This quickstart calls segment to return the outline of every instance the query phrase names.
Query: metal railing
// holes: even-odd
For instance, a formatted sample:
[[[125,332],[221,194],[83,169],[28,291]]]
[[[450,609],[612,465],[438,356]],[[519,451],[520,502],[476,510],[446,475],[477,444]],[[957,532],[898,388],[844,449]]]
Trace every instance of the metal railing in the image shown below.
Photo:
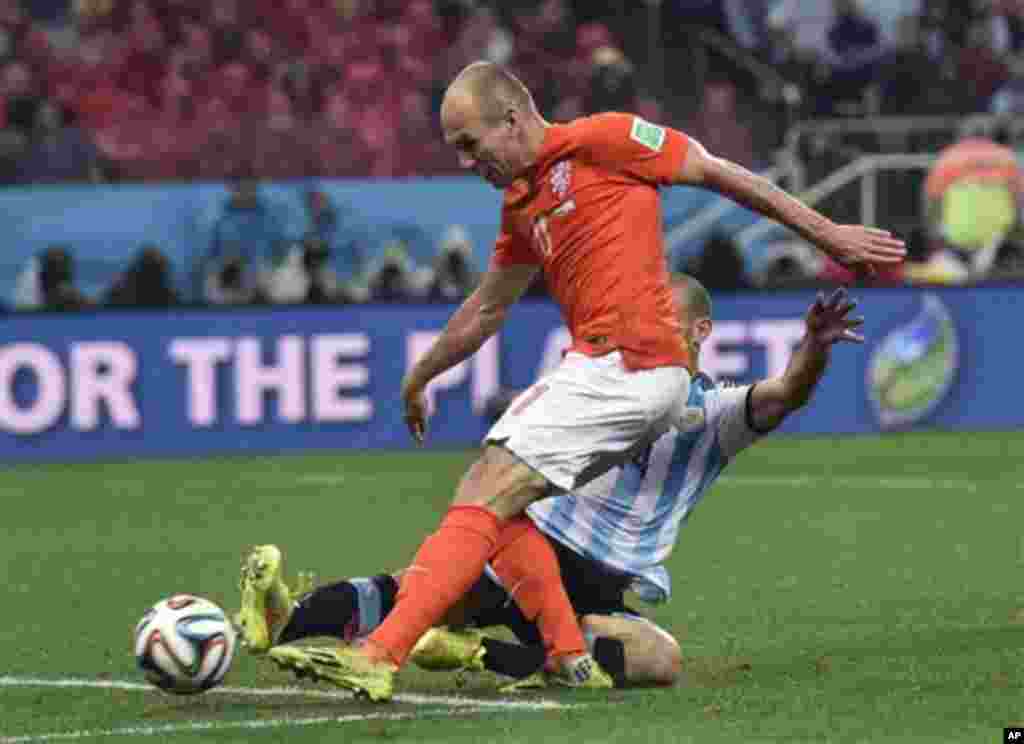
[[[776,157],[792,170],[793,188],[801,192],[807,185],[807,167],[800,155],[802,142],[809,137],[841,137],[848,134],[911,135],[935,132],[949,132],[951,142],[966,136],[983,136],[994,137],[1001,132],[1007,132],[1014,141],[1024,136],[1024,121],[1009,115],[979,114],[965,117],[961,115],[894,117],[846,118],[809,120],[796,124],[788,130],[782,147]]]
[[[815,206],[827,197],[860,178],[861,224],[875,226],[878,210],[878,174],[883,171],[902,170],[922,170],[930,167],[938,156],[931,154],[898,153],[892,154],[863,156],[836,171],[810,189],[799,194],[799,198],[810,206]],[[738,234],[737,239],[740,245],[746,246],[774,230],[780,229],[778,223],[766,218],[762,218]]]

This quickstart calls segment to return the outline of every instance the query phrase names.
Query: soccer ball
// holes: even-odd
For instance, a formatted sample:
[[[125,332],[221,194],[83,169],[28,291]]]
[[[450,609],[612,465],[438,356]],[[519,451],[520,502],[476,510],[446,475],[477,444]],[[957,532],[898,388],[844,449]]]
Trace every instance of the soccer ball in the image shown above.
[[[134,651],[138,665],[148,680],[158,688],[174,694],[195,694],[212,688],[221,683],[232,662],[236,644],[236,633],[221,608],[209,600],[192,595],[178,594],[160,601],[146,612],[135,628]]]

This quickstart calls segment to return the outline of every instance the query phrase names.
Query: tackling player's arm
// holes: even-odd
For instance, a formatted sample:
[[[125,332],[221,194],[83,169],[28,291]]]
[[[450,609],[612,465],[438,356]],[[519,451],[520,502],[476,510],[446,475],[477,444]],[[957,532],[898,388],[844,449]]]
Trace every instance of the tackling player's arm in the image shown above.
[[[855,331],[864,321],[848,316],[856,304],[847,297],[845,290],[839,289],[826,299],[820,294],[805,316],[806,330],[805,336],[793,354],[784,373],[780,376],[760,381],[753,386],[748,397],[748,417],[750,425],[758,432],[767,432],[777,427],[791,413],[807,403],[828,365],[831,346],[840,341],[862,343],[864,338]]]
[[[416,440],[422,441],[425,428],[426,408],[422,393],[428,383],[435,377],[468,358],[480,348],[503,324],[508,308],[524,294],[535,277],[538,267],[531,264],[519,264],[501,265],[493,262],[477,288],[454,313],[442,332],[424,355],[417,360],[402,382],[402,397],[406,407],[406,420]]]
[[[691,139],[682,168],[675,183],[703,187],[721,194],[750,209],[786,225],[844,265],[862,265],[870,271],[870,264],[900,263],[907,255],[902,242],[885,230],[857,225],[839,225],[764,178],[735,163],[711,154],[697,141]]]

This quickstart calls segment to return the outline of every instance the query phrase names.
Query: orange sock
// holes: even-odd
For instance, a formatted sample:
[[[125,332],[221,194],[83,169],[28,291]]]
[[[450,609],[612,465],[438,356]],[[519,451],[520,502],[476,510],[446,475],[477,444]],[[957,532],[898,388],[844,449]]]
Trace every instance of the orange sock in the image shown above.
[[[403,575],[395,605],[384,621],[368,638],[372,654],[384,656],[397,665],[402,665],[420,636],[440,621],[447,610],[469,590],[482,574],[486,561],[496,548],[500,525],[498,517],[485,508],[474,506],[453,506],[448,511],[437,530],[424,541],[411,564]]]
[[[564,589],[556,554],[546,538],[527,517],[517,517],[503,526],[496,552],[491,558],[491,566],[526,618],[536,623],[543,639],[549,660],[568,655],[578,655],[586,652],[587,647],[575,613]]]

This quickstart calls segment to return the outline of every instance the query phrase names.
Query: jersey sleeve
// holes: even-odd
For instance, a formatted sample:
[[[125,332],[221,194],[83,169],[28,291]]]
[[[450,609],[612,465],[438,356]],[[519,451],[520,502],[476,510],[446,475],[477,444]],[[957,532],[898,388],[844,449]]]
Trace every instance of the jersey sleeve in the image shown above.
[[[573,126],[578,148],[582,157],[593,163],[609,167],[641,180],[660,185],[669,185],[677,181],[689,148],[690,139],[680,131],[651,123],[636,115],[620,113],[603,113],[576,120]]]
[[[719,445],[725,458],[730,459],[763,436],[763,432],[759,432],[753,428],[749,411],[749,398],[753,385],[737,386],[717,385],[706,397],[708,424],[716,429]]]
[[[499,267],[525,264],[536,265],[540,263],[527,238],[515,230],[507,208],[503,208],[500,231],[496,240],[491,261],[493,265]]]

